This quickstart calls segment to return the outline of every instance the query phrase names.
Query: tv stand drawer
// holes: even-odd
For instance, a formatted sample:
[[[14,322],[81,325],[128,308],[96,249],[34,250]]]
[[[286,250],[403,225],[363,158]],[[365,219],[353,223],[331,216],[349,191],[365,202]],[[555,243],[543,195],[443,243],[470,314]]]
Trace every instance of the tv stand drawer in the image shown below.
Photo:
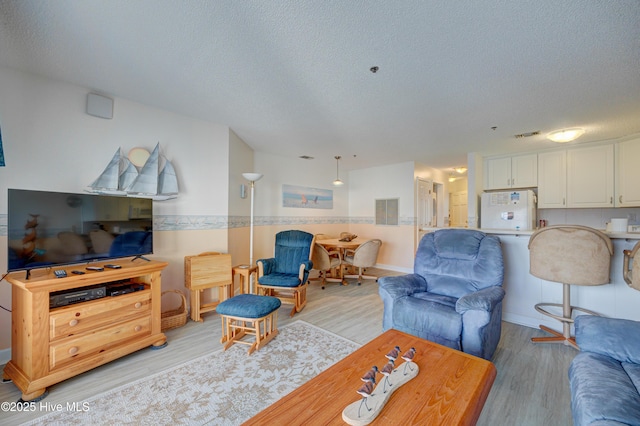
[[[101,298],[96,300],[77,304],[55,309],[50,312],[50,339],[53,340],[83,333],[113,323],[115,319],[121,321],[148,313],[151,308],[151,291],[147,289],[128,294],[119,296]]]
[[[148,315],[121,323],[79,336],[76,336],[61,340],[50,345],[50,368],[53,369],[61,367],[68,363],[106,351],[118,345],[131,339],[137,339],[151,335],[151,319]]]

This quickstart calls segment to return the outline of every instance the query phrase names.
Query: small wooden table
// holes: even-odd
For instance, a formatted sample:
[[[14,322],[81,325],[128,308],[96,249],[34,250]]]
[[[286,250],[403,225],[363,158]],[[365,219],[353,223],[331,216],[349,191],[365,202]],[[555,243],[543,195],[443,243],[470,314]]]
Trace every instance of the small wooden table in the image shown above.
[[[234,296],[234,291],[231,262],[231,255],[214,252],[206,252],[193,256],[185,256],[184,260],[185,280],[185,287],[190,290],[191,308],[191,320],[198,322],[204,321],[201,314],[215,310],[216,306],[221,302]],[[202,303],[200,295],[202,290],[218,287],[218,300],[210,303]]]
[[[414,361],[420,367],[419,375],[394,392],[373,424],[382,425],[419,424],[430,425],[474,425],[478,419],[496,376],[495,366],[491,362],[394,330],[390,330],[370,342],[247,421],[244,425],[284,424],[343,425],[342,412],[346,406],[362,398],[356,392],[362,384],[361,377],[375,365],[381,369],[387,362],[385,355],[397,344],[403,353],[411,347],[417,349]],[[385,377],[378,373],[378,382],[382,381]]]
[[[252,266],[248,265],[239,265],[232,268],[232,279],[236,280],[234,279],[237,274],[239,277],[239,286],[240,294],[250,294],[252,293],[257,294],[257,291],[251,288],[251,276],[255,274],[255,279],[257,282],[257,275],[258,267],[255,265]]]

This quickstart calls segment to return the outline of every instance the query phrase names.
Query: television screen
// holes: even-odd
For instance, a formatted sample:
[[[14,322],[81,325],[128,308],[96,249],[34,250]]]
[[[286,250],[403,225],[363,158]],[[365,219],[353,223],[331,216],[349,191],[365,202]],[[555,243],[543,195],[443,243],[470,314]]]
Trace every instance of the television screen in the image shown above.
[[[151,199],[104,195],[67,193],[13,189],[8,189],[8,270],[13,271],[133,256],[153,254],[152,203]]]

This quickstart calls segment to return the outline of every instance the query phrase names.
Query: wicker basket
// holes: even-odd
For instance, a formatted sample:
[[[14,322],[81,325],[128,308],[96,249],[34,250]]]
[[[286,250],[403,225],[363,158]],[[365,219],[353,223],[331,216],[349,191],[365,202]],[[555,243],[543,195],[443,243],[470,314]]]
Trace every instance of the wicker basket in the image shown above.
[[[168,293],[178,293],[181,297],[181,305],[177,308],[166,312],[162,312],[161,317],[161,330],[164,331],[175,328],[180,327],[186,324],[187,316],[186,299],[184,295],[181,291],[177,290],[169,290],[162,292],[162,296]]]

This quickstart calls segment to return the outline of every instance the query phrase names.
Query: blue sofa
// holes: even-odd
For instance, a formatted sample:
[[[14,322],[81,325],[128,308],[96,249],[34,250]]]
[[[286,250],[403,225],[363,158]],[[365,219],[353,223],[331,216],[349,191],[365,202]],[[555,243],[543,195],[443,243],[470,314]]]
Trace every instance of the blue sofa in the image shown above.
[[[504,268],[500,239],[475,230],[459,229],[443,229],[425,235],[420,242],[414,261],[414,274],[379,278],[379,293],[384,304],[383,331],[392,328],[486,359],[491,359],[499,342],[501,331],[502,301],[505,293],[502,287]]]
[[[586,315],[581,315],[575,318],[576,341],[582,351],[576,355],[569,368],[572,414],[575,426],[592,425],[604,426],[623,425],[640,425],[640,322],[628,320]]]

